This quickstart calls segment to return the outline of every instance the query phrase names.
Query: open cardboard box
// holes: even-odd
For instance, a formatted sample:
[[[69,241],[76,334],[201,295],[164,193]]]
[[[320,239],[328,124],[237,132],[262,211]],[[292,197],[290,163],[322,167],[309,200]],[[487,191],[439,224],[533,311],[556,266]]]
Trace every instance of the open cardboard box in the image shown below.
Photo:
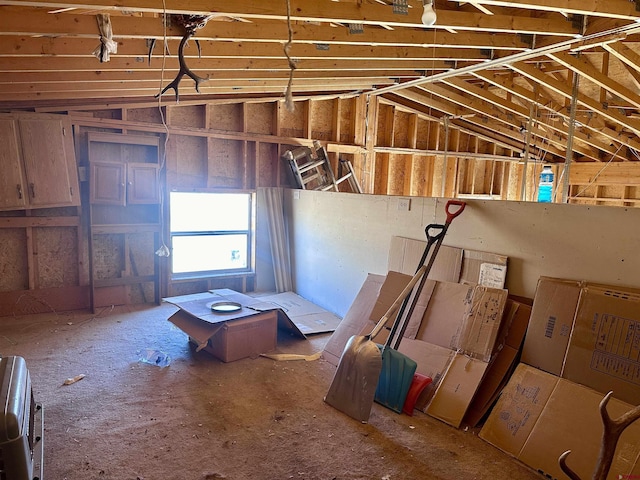
[[[268,352],[276,348],[278,327],[300,338],[306,338],[291,319],[282,311],[259,300],[228,289],[221,289],[203,293],[166,298],[163,300],[180,308],[168,320],[174,324],[188,335],[190,341],[196,345],[196,351],[205,350],[225,362],[229,362]],[[242,305],[240,310],[224,314],[214,313],[211,309],[211,304],[221,301],[234,302]]]
[[[521,363],[515,371],[479,434],[481,438],[533,468],[548,478],[566,478],[558,464],[558,457],[567,450],[572,450],[566,462],[581,478],[591,478],[597,459],[603,428],[598,406],[604,395],[584,386]],[[626,429],[620,438],[608,479],[630,478],[639,470],[640,444],[640,423],[636,422]],[[616,418],[634,407],[612,397],[607,407],[610,417]]]
[[[523,348],[522,362],[604,393],[612,390],[616,398],[634,405],[640,403],[640,290],[559,279],[541,277],[535,295],[531,319]]]

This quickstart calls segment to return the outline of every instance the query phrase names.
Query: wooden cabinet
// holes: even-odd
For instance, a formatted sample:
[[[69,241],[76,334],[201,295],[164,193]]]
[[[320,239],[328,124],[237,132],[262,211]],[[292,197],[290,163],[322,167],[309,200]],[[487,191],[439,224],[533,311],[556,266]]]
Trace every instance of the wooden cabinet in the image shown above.
[[[128,204],[159,204],[158,165],[143,163],[128,163],[105,161],[91,161],[90,166],[90,203],[126,206]]]
[[[90,265],[91,300],[93,309],[109,305],[148,302],[152,299],[157,304],[160,299],[160,264],[155,252],[160,247],[161,229],[161,203],[159,179],[160,171],[160,148],[159,137],[90,132],[88,136],[89,175]]]
[[[9,117],[0,117],[0,164],[0,170],[2,174],[0,177],[0,210],[25,209],[27,204],[24,174],[21,162],[20,141],[18,134],[18,127],[16,121]]]
[[[20,113],[18,114],[0,114],[0,164],[3,174],[0,184],[0,210],[6,210],[74,206],[80,205],[80,196],[71,121],[66,117],[58,115]]]

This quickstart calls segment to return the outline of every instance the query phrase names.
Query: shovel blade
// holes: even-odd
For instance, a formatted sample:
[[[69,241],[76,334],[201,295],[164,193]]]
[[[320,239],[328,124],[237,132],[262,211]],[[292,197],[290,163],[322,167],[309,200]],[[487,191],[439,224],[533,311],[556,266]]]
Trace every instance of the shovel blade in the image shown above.
[[[379,346],[379,349],[383,349],[382,356],[382,367],[375,395],[375,401],[398,413],[401,413],[418,364],[411,359],[396,350]]]
[[[352,336],[346,344],[330,387],[324,401],[339,410],[351,417],[362,422],[368,422],[382,365],[382,357],[378,346],[366,336]]]
[[[403,413],[404,413],[412,417],[415,405],[419,397],[422,392],[428,385],[432,383],[432,378],[428,376],[419,373],[415,373],[407,394],[403,408]]]

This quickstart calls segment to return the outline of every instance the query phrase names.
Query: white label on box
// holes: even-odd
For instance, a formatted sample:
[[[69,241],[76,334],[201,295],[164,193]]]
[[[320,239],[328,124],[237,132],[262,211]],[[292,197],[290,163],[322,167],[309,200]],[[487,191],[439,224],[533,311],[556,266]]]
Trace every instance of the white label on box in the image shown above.
[[[479,284],[491,288],[497,288],[502,289],[504,287],[506,276],[506,267],[507,266],[487,263],[483,263],[480,267]]]

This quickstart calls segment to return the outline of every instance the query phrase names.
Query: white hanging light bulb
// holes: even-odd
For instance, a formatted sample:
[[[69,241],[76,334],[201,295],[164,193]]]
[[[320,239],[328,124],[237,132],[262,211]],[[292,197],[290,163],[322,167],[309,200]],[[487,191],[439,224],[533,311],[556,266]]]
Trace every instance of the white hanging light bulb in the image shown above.
[[[422,22],[425,26],[431,26],[435,24],[437,18],[436,13],[433,6],[433,0],[423,0],[424,11],[421,18]]]

